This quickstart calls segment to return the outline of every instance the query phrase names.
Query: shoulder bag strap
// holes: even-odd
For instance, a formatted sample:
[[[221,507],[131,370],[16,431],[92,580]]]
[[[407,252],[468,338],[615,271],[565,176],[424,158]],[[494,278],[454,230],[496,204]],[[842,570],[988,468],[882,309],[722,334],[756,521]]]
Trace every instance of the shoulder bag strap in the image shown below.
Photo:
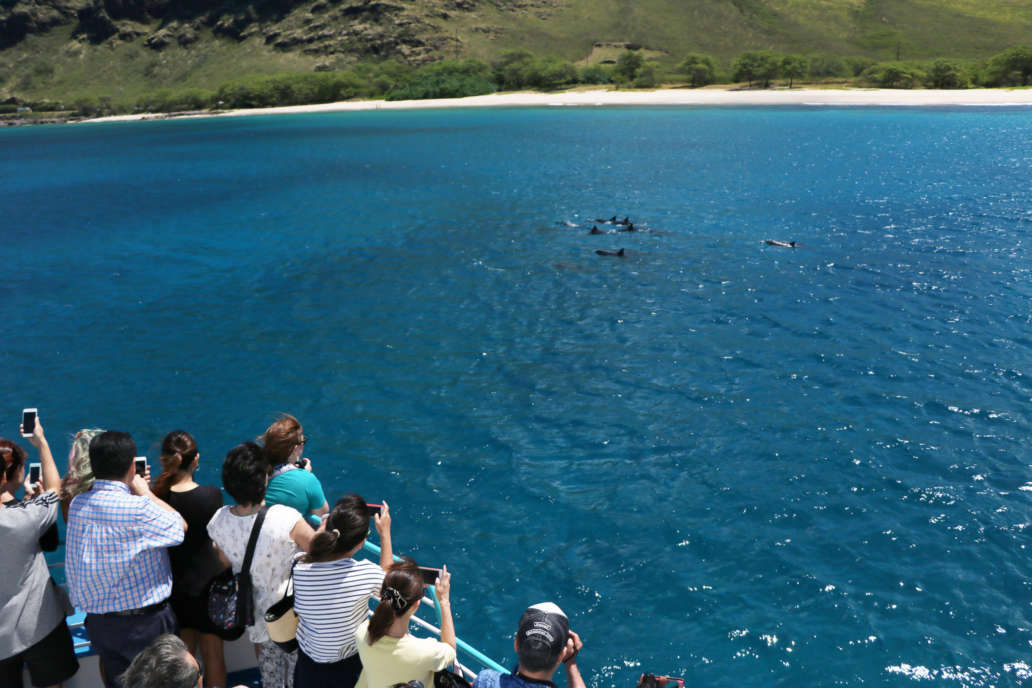
[[[243,563],[242,562],[241,574],[249,575],[250,568],[258,537],[264,521],[266,513],[269,507],[265,504],[259,511],[252,528],[247,546]]]

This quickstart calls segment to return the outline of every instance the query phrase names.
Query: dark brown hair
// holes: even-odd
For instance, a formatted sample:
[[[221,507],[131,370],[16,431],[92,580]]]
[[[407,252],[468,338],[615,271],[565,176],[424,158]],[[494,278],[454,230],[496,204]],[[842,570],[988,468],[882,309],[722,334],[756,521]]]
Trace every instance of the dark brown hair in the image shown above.
[[[415,561],[407,557],[401,561],[393,563],[386,573],[381,588],[380,600],[369,622],[368,629],[368,641],[370,646],[384,636],[393,622],[402,616],[422,598],[424,587],[421,573]]]
[[[370,517],[364,498],[356,494],[349,494],[339,500],[327,516],[324,530],[316,533],[310,545],[309,554],[305,557],[305,562],[321,562],[328,561],[355,548],[369,535]]]
[[[196,442],[190,434],[182,430],[176,430],[166,434],[161,447],[161,456],[162,472],[155,481],[152,492],[161,499],[167,499],[171,489],[172,480],[178,473],[190,470],[197,460],[199,454]]]
[[[285,463],[296,446],[300,443],[302,436],[302,426],[296,418],[288,414],[281,414],[275,422],[269,426],[264,435],[259,438],[263,443],[266,455],[273,466]]]
[[[25,450],[10,440],[0,438],[0,464],[2,467],[3,482],[7,482],[13,480],[18,471],[24,464],[28,455]]]

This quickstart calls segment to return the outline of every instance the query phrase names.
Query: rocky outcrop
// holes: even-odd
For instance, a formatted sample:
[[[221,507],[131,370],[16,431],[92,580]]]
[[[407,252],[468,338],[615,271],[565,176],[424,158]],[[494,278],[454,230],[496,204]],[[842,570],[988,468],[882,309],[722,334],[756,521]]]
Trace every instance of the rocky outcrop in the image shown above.
[[[74,20],[76,16],[74,6],[59,2],[36,2],[31,0],[27,2],[17,2],[9,6],[0,6],[0,49],[16,44],[29,34],[40,33]]]
[[[155,50],[160,50],[175,43],[181,46],[187,46],[197,41],[199,37],[198,30],[196,26],[179,22],[172,22],[149,36],[145,41],[146,46]]]
[[[444,50],[454,52],[458,39],[449,31],[442,31],[437,23],[452,20],[456,12],[473,12],[483,0],[287,0],[255,0],[247,4],[239,0],[12,0],[0,0],[0,48],[14,45],[30,34],[43,32],[60,25],[74,24],[74,35],[92,42],[129,41],[145,36],[143,44],[156,52],[175,45],[187,47],[198,40],[201,31],[210,30],[215,36],[240,41],[257,36],[278,50],[302,52],[308,54],[359,58],[392,58],[418,65],[440,57]],[[521,2],[550,2],[556,0],[517,0]]]

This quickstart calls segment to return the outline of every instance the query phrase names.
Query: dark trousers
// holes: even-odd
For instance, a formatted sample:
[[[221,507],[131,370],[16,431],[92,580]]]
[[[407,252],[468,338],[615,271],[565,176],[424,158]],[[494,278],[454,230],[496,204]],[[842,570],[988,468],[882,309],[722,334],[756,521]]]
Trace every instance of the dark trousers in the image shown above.
[[[294,678],[294,688],[324,688],[332,686],[334,688],[354,688],[362,671],[362,664],[357,653],[343,660],[332,663],[323,663],[317,662],[308,657],[303,651],[299,649]]]
[[[86,614],[85,625],[93,649],[99,657],[107,688],[122,688],[118,679],[138,653],[147,647],[159,636],[166,633],[176,633],[178,628],[175,616],[168,604],[157,610],[136,616],[118,616],[103,614]]]

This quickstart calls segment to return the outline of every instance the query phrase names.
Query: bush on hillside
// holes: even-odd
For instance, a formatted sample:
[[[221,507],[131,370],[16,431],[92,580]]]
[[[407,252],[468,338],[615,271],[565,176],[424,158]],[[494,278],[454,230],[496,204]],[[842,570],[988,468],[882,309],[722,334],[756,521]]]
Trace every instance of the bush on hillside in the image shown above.
[[[990,59],[985,72],[985,84],[991,86],[1028,86],[1032,81],[1032,46],[1017,46],[997,55]]]
[[[660,82],[658,66],[655,62],[645,62],[637,71],[637,73],[632,83],[635,88],[656,88]]]
[[[627,50],[618,57],[613,73],[615,82],[620,84],[633,83],[644,63],[644,59],[639,52]]]
[[[610,70],[601,65],[591,65],[581,69],[578,76],[579,82],[585,84],[608,84],[612,82],[612,74]]]
[[[690,53],[678,67],[677,71],[686,75],[690,82],[691,87],[695,88],[713,83],[715,80],[715,69],[713,59],[707,55],[696,53]]]
[[[795,80],[803,78],[807,74],[808,68],[808,61],[803,55],[785,55],[781,60],[779,67],[781,76],[789,79],[789,89],[793,86]]]
[[[941,59],[935,61],[926,72],[925,83],[929,88],[940,89],[955,89],[967,87],[969,80],[959,65],[953,62]]]
[[[855,76],[852,71],[842,59],[834,55],[820,54],[810,56],[808,67],[808,75],[812,78],[821,78]]]
[[[490,78],[490,67],[482,61],[473,59],[461,61],[448,61],[427,65],[418,69],[412,76],[386,93],[387,100],[400,100],[446,98],[456,98],[491,93],[496,90],[496,85]]]
[[[538,57],[525,50],[508,51],[492,65],[491,76],[501,90],[519,90],[528,88],[540,90],[552,90],[577,83],[580,77],[573,64],[555,57]]]
[[[733,66],[733,80],[738,81],[747,81],[751,87],[756,81],[764,88],[768,88],[771,80],[777,78],[780,73],[781,59],[775,52],[767,50],[747,51],[737,57]]]
[[[870,67],[861,75],[861,79],[866,82],[884,88],[911,89],[919,82],[925,80],[925,75],[922,71],[907,63],[891,61],[879,63]]]

